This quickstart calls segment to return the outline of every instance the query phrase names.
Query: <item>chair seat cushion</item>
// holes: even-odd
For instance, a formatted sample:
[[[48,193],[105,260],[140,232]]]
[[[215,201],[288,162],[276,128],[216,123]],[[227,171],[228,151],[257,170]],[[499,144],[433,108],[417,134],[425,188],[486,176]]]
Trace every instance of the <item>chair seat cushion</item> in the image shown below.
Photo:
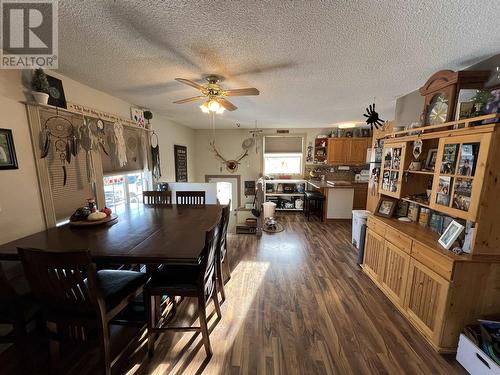
[[[146,288],[153,289],[159,289],[163,288],[166,289],[170,288],[181,289],[187,289],[191,290],[196,289],[198,277],[200,272],[200,267],[197,266],[180,265],[176,266],[163,266],[157,271],[152,274],[150,281],[146,284]]]
[[[116,270],[101,270],[97,272],[97,280],[98,286],[102,292],[108,310],[116,306],[125,298],[130,294],[139,289],[146,283],[148,276],[144,273],[132,271]]]

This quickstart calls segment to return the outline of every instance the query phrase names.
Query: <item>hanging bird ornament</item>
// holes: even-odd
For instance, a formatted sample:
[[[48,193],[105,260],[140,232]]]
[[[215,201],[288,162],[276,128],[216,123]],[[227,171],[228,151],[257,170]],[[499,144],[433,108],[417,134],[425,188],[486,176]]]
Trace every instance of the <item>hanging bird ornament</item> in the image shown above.
[[[377,130],[381,127],[383,126],[384,122],[385,121],[379,118],[379,114],[375,111],[375,103],[372,105],[368,105],[370,106],[365,109],[367,113],[363,115],[367,118],[366,122],[369,126],[370,124],[371,130],[373,130],[374,125]]]

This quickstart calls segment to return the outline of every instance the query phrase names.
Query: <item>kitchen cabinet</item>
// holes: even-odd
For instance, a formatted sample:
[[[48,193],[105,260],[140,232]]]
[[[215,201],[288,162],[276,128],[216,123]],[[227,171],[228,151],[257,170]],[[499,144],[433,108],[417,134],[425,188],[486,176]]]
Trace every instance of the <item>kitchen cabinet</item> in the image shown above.
[[[346,163],[350,147],[349,143],[349,139],[345,138],[330,138],[328,141],[328,163],[333,164]]]
[[[358,165],[366,163],[366,157],[368,148],[371,146],[371,138],[330,138],[328,141],[328,155],[327,159],[329,164],[337,164]]]

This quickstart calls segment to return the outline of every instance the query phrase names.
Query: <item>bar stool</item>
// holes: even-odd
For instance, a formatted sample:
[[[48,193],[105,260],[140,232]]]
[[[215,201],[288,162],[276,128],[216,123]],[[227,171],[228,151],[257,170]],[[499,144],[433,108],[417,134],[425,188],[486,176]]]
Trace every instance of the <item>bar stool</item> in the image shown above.
[[[317,191],[306,191],[305,194],[304,208],[304,212],[309,222],[310,215],[311,213],[316,214],[322,221],[323,211],[323,207],[325,196],[321,193]]]

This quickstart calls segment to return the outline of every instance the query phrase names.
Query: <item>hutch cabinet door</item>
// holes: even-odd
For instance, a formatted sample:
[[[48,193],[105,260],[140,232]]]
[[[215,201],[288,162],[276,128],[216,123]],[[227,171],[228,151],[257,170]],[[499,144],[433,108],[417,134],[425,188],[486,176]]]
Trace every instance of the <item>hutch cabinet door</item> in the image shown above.
[[[371,229],[367,229],[365,242],[365,246],[363,263],[364,269],[373,279],[377,280],[381,280],[384,266],[385,252],[384,244],[385,242],[384,238],[373,231]]]
[[[387,241],[385,243],[385,267],[381,283],[383,288],[395,303],[396,303],[403,307],[405,297],[409,263],[410,261],[410,256],[391,243]]]
[[[449,137],[440,140],[439,145],[432,190],[430,206],[434,209],[450,215],[468,220],[475,221],[479,202],[491,137],[491,133]]]
[[[403,175],[403,171],[405,162],[406,147],[406,143],[391,143],[384,145],[382,156],[382,168],[380,178],[380,186],[379,190],[381,194],[391,196],[397,198],[401,198],[401,187]]]
[[[439,344],[447,302],[450,283],[439,275],[414,259],[410,259],[405,304],[406,309],[409,319],[428,337],[435,343]]]

